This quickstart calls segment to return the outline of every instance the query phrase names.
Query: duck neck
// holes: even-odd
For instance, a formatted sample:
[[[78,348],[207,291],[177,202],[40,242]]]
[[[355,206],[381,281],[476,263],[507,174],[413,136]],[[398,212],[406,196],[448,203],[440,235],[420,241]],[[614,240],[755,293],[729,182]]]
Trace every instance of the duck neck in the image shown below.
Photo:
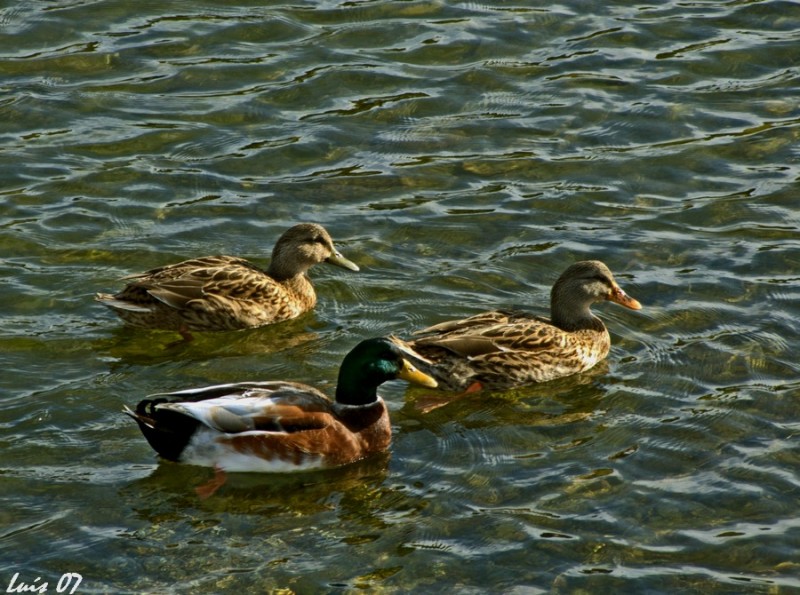
[[[316,304],[316,294],[312,284],[305,271],[292,268],[282,265],[279,260],[273,260],[266,272],[267,275],[279,283],[307,309],[313,308]]]
[[[581,330],[593,330],[601,332],[606,332],[605,326],[601,320],[590,311],[590,303],[578,302],[554,290],[551,296],[551,321],[554,325],[563,330],[569,332],[573,332]]]
[[[276,280],[282,282],[289,280],[305,280],[308,267],[298,267],[296,263],[290,262],[279,254],[273,254],[267,273],[271,277]]]
[[[358,374],[344,366],[340,370],[336,389],[335,398],[336,402],[341,404],[357,406],[367,405],[378,401],[377,386],[367,380]]]

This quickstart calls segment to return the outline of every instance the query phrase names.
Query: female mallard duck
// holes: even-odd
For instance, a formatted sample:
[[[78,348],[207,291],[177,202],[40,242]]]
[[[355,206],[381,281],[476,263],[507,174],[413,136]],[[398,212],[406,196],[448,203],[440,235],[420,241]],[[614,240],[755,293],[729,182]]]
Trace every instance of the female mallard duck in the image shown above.
[[[337,251],[328,232],[321,225],[304,223],[292,227],[279,238],[274,248],[269,268],[264,271],[244,259],[230,256],[208,256],[185,261],[125,277],[129,282],[119,294],[97,294],[96,300],[115,311],[125,322],[140,327],[178,331],[187,340],[191,340],[190,331],[222,331],[256,327],[294,318],[315,307],[316,294],[306,272],[310,267],[323,261],[355,271],[359,268]]]
[[[282,381],[235,383],[154,395],[139,403],[134,411],[126,407],[124,411],[136,421],[148,442],[163,458],[182,463],[214,467],[221,472],[280,472],[327,468],[351,463],[386,449],[390,445],[391,429],[386,403],[377,395],[377,387],[386,381],[398,378],[431,387],[437,386],[431,377],[415,369],[387,339],[378,338],[363,341],[347,354],[340,367],[334,402],[317,389],[299,383]]]
[[[591,304],[608,300],[634,310],[642,309],[640,303],[626,294],[619,286],[607,266],[600,261],[581,261],[572,265],[558,278],[551,291],[551,320],[513,311],[495,311],[483,313],[461,320],[444,322],[414,333],[421,336],[408,342],[395,337],[389,338],[426,372],[435,378],[440,388],[450,390],[504,389],[552,380],[587,370],[605,358],[610,348],[610,338],[605,324],[590,311]]]

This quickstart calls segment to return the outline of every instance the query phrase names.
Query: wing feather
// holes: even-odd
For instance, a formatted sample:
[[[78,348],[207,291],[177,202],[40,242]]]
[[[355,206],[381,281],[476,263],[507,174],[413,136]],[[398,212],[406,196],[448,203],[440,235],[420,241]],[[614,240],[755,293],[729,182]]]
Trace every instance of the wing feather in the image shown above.
[[[207,387],[201,392],[183,391],[160,396],[175,397],[181,400],[158,403],[156,409],[173,411],[192,418],[212,429],[229,434],[251,431],[280,432],[290,433],[323,428],[330,424],[331,401],[320,392],[310,387],[293,383],[277,382],[273,383],[248,383]]]

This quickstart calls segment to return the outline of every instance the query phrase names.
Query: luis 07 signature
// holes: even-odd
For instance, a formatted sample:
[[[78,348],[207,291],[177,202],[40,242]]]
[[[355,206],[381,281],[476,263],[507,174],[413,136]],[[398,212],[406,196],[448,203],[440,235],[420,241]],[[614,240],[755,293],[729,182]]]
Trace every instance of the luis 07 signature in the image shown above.
[[[43,594],[48,592],[49,586],[48,582],[42,582],[42,578],[37,576],[32,582],[26,582],[20,579],[20,573],[16,572],[12,577],[4,593],[36,593]],[[83,579],[79,573],[69,572],[62,575],[55,587],[55,592],[71,595],[75,594]]]

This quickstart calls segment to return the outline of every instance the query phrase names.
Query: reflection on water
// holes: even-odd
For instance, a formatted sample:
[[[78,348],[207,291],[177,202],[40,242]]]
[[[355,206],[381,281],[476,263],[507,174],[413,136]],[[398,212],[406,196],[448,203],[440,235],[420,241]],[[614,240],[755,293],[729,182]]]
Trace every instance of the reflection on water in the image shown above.
[[[390,454],[383,454],[335,471],[275,475],[236,473],[229,474],[226,484],[216,497],[200,502],[187,486],[201,483],[214,474],[211,470],[165,462],[154,468],[152,473],[125,486],[121,493],[133,499],[149,501],[163,510],[146,508],[136,511],[143,520],[153,521],[157,516],[163,523],[165,514],[179,514],[179,508],[201,506],[211,511],[229,514],[280,514],[294,517],[330,511],[345,515],[347,507],[339,508],[339,499],[360,503],[359,508],[374,506],[368,503],[386,479]],[[176,501],[181,503],[176,511]],[[368,510],[361,510],[362,516]]]
[[[1,560],[27,582],[79,572],[86,589],[98,592],[206,592],[282,588],[298,593],[354,590],[494,592],[780,592],[800,588],[797,558],[798,422],[798,179],[798,4],[783,2],[516,5],[500,3],[350,2],[141,4],[115,2],[19,2],[0,10],[3,132],[0,147],[0,300],[4,308],[0,344]],[[159,463],[121,410],[150,393],[223,382],[283,378],[332,389],[342,354],[368,336],[413,329],[495,308],[519,306],[546,315],[551,284],[568,263],[589,258],[604,260],[645,308],[634,316],[617,308],[597,308],[613,336],[609,360],[586,374],[519,391],[453,397],[391,383],[383,387],[395,430],[391,454],[349,468],[303,476],[234,476],[213,498],[199,502],[192,489],[208,479],[210,470]],[[320,300],[314,313],[271,328],[199,336],[192,343],[169,346],[174,336],[124,327],[91,298],[125,274],[208,253],[240,254],[264,263],[278,234],[299,220],[323,224],[362,270],[357,275],[325,268],[311,273]]]

